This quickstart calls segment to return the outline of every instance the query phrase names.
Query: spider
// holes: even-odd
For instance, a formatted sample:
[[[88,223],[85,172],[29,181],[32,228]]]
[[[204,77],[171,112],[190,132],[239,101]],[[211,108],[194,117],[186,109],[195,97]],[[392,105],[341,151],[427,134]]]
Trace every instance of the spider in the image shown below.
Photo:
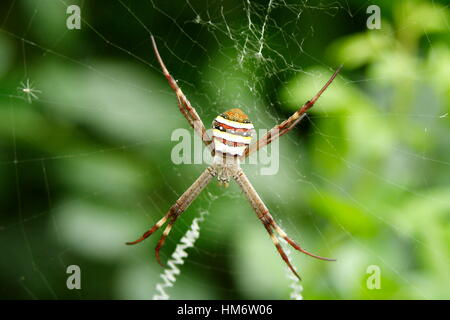
[[[251,143],[254,127],[246,114],[240,108],[234,108],[223,113],[216,117],[213,122],[213,131],[212,138],[207,134],[204,124],[195,110],[167,69],[159,53],[154,37],[151,37],[154,53],[171,88],[175,91],[178,102],[179,109],[194,130],[201,138],[207,147],[211,150],[213,157],[212,165],[206,168],[196,181],[187,189],[163,217],[138,239],[132,242],[127,242],[128,245],[133,245],[145,240],[168,221],[167,225],[155,248],[155,253],[158,263],[162,265],[159,253],[173,225],[177,219],[197,197],[213,178],[217,178],[220,184],[227,186],[230,180],[234,179],[242,190],[251,205],[257,216],[264,226],[279,253],[286,264],[296,277],[300,278],[280,244],[277,234],[298,251],[318,259],[329,261],[335,261],[335,259],[326,258],[316,255],[305,250],[285,233],[274,220],[268,209],[243,171],[240,166],[240,161],[290,131],[298,123],[335,78],[342,67],[342,65],[336,70],[324,86],[312,99],[307,102],[285,121],[271,129],[257,142]]]
[[[41,91],[34,88],[32,82],[31,84],[29,79],[27,79],[25,83],[21,81],[21,85],[18,89],[22,91],[26,96],[27,101],[30,103],[32,102],[32,99],[36,99],[37,101],[38,97],[37,94],[43,93]]]

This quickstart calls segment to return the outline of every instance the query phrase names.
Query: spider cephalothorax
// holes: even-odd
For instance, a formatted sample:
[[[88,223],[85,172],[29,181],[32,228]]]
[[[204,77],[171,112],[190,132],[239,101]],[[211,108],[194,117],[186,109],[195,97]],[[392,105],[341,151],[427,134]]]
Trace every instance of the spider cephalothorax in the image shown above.
[[[239,164],[241,160],[288,132],[299,122],[337,75],[341,67],[335,72],[324,86],[312,99],[308,101],[289,118],[270,130],[260,139],[256,143],[251,143],[254,130],[253,125],[244,112],[237,108],[227,111],[216,117],[213,123],[213,134],[212,138],[208,135],[202,121],[167,69],[159,54],[154,38],[151,37],[155,55],[169,84],[176,94],[180,111],[214,156],[213,164],[205,169],[198,179],[187,189],[163,217],[137,240],[126,244],[135,244],[145,239],[169,221],[155,249],[156,258],[160,263],[159,251],[162,246],[178,216],[182,214],[215,176],[221,184],[227,185],[230,180],[234,179],[249,201],[258,218],[263,224],[282,258],[294,274],[299,277],[280,244],[277,234],[297,250],[313,257],[324,260],[334,260],[318,256],[307,251],[290,238],[278,225],[241,168]]]

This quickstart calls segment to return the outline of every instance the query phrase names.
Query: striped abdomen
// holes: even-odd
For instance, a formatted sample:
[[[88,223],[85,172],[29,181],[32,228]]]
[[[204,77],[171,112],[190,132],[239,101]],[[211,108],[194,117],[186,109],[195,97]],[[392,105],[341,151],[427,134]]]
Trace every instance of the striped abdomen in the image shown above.
[[[241,156],[246,148],[251,142],[254,131],[253,125],[246,115],[239,109],[235,108],[228,111],[216,117],[213,123],[213,137],[216,155],[231,156]]]

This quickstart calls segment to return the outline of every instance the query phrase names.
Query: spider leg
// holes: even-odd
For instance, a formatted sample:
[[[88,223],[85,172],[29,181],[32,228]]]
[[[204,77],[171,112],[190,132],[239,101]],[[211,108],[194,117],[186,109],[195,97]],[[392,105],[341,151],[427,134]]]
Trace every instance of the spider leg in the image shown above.
[[[155,40],[153,36],[151,36],[151,39],[154,52],[158,62],[160,65],[164,75],[167,79],[171,88],[176,93],[179,107],[180,111],[187,120],[196,133],[200,136],[203,142],[213,151],[212,141],[211,137],[207,134],[206,129],[201,119],[198,114],[184,94],[178,85],[176,80],[172,77],[165,65],[159,53]]]
[[[38,97],[34,92],[30,91],[29,93],[31,96],[32,97],[37,100],[38,98]],[[35,92],[37,92],[36,90]]]
[[[162,235],[159,240],[156,247],[155,248],[155,255],[158,262],[162,267],[164,265],[161,263],[160,256],[159,252],[163,245],[170,231],[178,216],[179,215],[176,215],[171,218],[171,219],[164,230]]]
[[[139,238],[137,240],[130,242],[126,242],[127,245],[133,245],[138,243],[144,240],[154,233],[157,230],[166,222],[169,217],[173,216],[173,214],[172,207],[166,215],[162,218],[154,225]]]
[[[296,276],[298,276],[281,247],[278,240],[273,232],[272,228],[295,249],[310,256],[323,260],[330,261],[334,261],[336,260],[321,257],[307,251],[287,236],[287,235],[275,222],[267,207],[265,205],[243,171],[241,169],[234,177],[234,178],[246,196],[255,212],[258,217],[264,225],[283,259]]]
[[[339,72],[342,68],[342,64],[333,74],[327,82],[312,99],[308,101],[291,116],[280,124],[275,126],[264,135],[261,139],[250,145],[246,149],[243,154],[243,158],[247,157],[254,152],[269,144],[276,139],[287,133],[295,127],[305,115],[308,110],[313,107],[315,103],[322,94],[329,86],[336,77]]]
[[[199,177],[182,195],[169,210],[167,214],[163,217],[154,225],[139,238],[134,241],[125,243],[128,245],[134,245],[146,239],[165,224],[168,219],[170,219],[155,249],[155,254],[158,262],[162,265],[160,259],[159,252],[165,241],[172,227],[176,220],[188,207],[197,197],[200,193],[208,184],[216,174],[215,170],[211,167],[208,167]]]
[[[280,244],[278,239],[269,225],[263,222],[264,226],[268,232],[270,236],[270,237],[277,249],[282,258],[289,268],[300,281],[301,279],[301,278],[298,274],[295,269],[290,262],[289,258],[288,257]]]
[[[295,249],[305,254],[318,259],[326,261],[336,261],[336,259],[327,258],[319,256],[308,251],[304,249],[288,236],[275,222],[272,217],[271,223],[274,228],[279,235],[285,240]]]

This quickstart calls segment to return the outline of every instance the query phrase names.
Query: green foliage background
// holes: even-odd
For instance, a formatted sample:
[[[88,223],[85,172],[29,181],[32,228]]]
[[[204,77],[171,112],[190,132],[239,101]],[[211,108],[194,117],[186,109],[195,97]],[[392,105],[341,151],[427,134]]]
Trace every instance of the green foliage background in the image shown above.
[[[444,1],[372,1],[381,7],[382,30],[367,30],[367,4],[360,1],[275,1],[267,23],[262,58],[256,55],[268,1],[251,1],[252,25],[249,29],[246,1],[43,1],[1,1],[0,10],[0,296],[4,299],[151,299],[161,270],[152,253],[159,234],[136,247],[126,247],[123,242],[133,240],[160,218],[203,169],[203,165],[174,165],[170,159],[172,130],[189,127],[177,109],[176,100],[159,69],[151,51],[149,32],[155,35],[167,65],[208,126],[215,115],[237,104],[246,107],[257,128],[269,128],[289,116],[299,105],[311,97],[339,64],[344,63],[344,70],[301,125],[280,142],[280,172],[274,176],[261,176],[256,166],[246,166],[250,178],[275,217],[291,235],[311,251],[339,259],[334,264],[291,253],[303,279],[305,299],[448,299],[450,295],[450,221],[449,148],[450,62],[449,8]],[[283,264],[266,233],[235,185],[225,190],[212,183],[179,220],[161,253],[165,262],[196,215],[205,210],[208,214],[195,248],[190,250],[176,285],[167,292],[175,299],[288,299],[290,291]],[[70,31],[65,27],[67,4],[79,4],[82,8],[82,30]],[[66,289],[66,268],[73,263],[82,269],[82,291]],[[39,99],[29,104],[17,86],[28,77],[41,92]],[[368,266],[377,264],[381,271],[381,289],[369,290],[366,285]],[[249,38],[247,51],[241,50]]]

